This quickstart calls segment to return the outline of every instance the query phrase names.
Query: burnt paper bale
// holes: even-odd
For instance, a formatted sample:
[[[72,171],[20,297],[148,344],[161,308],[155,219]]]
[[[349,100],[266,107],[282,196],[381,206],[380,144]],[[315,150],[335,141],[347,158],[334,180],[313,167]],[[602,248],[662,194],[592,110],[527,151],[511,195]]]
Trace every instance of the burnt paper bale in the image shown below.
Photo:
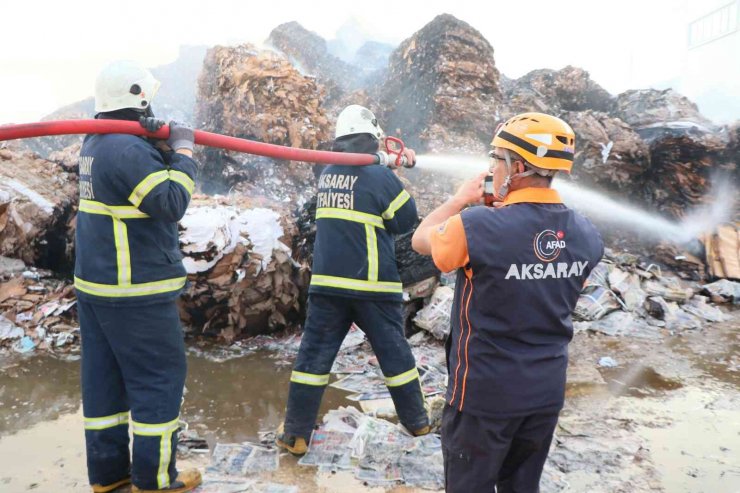
[[[721,136],[710,133],[698,133],[679,135],[668,133],[655,139],[650,143],[651,155],[651,166],[641,179],[643,186],[642,195],[646,203],[653,205],[656,209],[676,218],[681,218],[690,210],[699,205],[708,203],[713,198],[710,193],[714,181],[718,183],[729,181],[736,174],[737,164],[725,162],[721,155],[725,145]]]
[[[624,122],[605,113],[588,110],[579,112],[563,112],[558,115],[572,127],[576,135],[576,151],[573,168],[573,177],[586,183],[600,185],[605,188],[621,190],[634,189],[639,182],[638,178],[650,167],[650,151],[648,145]]]
[[[28,264],[55,269],[68,270],[71,260],[71,248],[70,239],[67,234],[68,223],[76,210],[78,191],[76,173],[69,172],[60,164],[40,158],[29,152],[16,152],[0,148],[0,255],[20,258]]]
[[[726,131],[721,131],[699,113],[697,105],[672,89],[660,90],[649,89],[645,90],[631,90],[616,96],[614,114],[631,126],[650,147],[650,167],[640,179],[639,199],[669,216],[680,218],[690,209],[709,200],[713,180],[722,181],[737,181],[737,162],[727,159],[727,149],[731,142],[731,134]]]
[[[501,96],[498,85],[499,73],[495,65],[492,46],[476,29],[448,14],[438,16],[399,46],[390,57],[389,71],[381,92],[382,111],[378,115],[385,124],[384,128],[389,135],[397,134],[409,145],[420,150],[444,151],[451,150],[479,153],[485,151],[495,128]]]
[[[642,90],[630,90],[620,94],[616,97],[614,105],[614,114],[634,128],[638,130],[649,130],[651,126],[662,127],[674,123],[677,128],[702,127],[706,128],[711,126],[711,122],[699,113],[697,105],[672,89],[659,90],[653,89],[646,89]],[[651,133],[646,131],[646,137]]]
[[[411,246],[411,240],[418,223],[412,230],[404,234],[396,236],[395,241],[396,264],[403,284],[408,285],[432,277],[438,277],[440,273],[434,264],[431,257],[418,254]]]
[[[253,207],[253,203],[246,197],[214,197],[196,196],[181,223],[180,243],[185,256],[184,261],[190,283],[180,302],[182,320],[193,330],[217,336],[226,341],[239,337],[274,332],[295,322],[301,309],[300,304],[301,288],[298,281],[299,264],[291,257],[297,231],[292,214],[278,208]]]
[[[726,303],[731,302],[735,304],[740,303],[740,282],[733,281],[726,279],[722,279],[702,286],[703,291],[708,294],[711,300],[715,303]]]
[[[322,107],[325,89],[313,78],[302,74],[284,57],[273,52],[261,51],[249,44],[232,47],[214,47],[207,52],[199,82],[196,116],[196,123],[205,130],[237,137],[286,146],[314,149],[329,139],[329,121]],[[195,157],[203,163],[202,186],[205,192],[226,192],[234,185],[246,181],[259,187],[265,195],[281,200],[294,194],[302,194],[308,186],[313,186],[315,179],[311,166],[303,164],[297,165],[234,152],[210,148],[198,148]]]
[[[327,91],[327,101],[331,101],[342,96],[346,92],[359,89],[362,72],[350,64],[329,53],[326,40],[317,34],[306,29],[296,21],[280,24],[270,34],[266,43],[285,54],[296,67],[302,70],[304,74],[313,76]]]
[[[532,71],[518,79],[509,82],[505,94],[504,119],[508,118],[522,112],[535,111],[539,112],[576,111],[595,110],[593,111],[607,112],[611,110],[613,105],[613,97],[605,90],[595,82],[591,80],[588,72],[578,67],[567,66],[560,70],[540,69]]]
[[[500,111],[501,115],[500,121],[505,121],[518,114],[529,112],[536,112],[550,114],[558,111],[557,105],[551,106],[552,103],[548,101],[546,96],[525,84],[519,84],[514,81],[504,93],[502,106]]]

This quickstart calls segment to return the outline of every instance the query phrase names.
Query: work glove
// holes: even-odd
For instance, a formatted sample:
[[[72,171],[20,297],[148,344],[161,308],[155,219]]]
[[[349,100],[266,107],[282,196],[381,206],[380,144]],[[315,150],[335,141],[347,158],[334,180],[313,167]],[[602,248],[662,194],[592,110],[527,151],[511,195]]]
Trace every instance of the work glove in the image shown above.
[[[186,124],[174,121],[170,121],[169,125],[170,131],[170,135],[166,143],[175,151],[182,149],[187,149],[193,152],[194,142],[194,132],[193,128]]]
[[[148,117],[142,116],[139,120],[140,125],[149,132],[153,133],[159,130],[163,126],[165,125],[166,121],[153,117]]]

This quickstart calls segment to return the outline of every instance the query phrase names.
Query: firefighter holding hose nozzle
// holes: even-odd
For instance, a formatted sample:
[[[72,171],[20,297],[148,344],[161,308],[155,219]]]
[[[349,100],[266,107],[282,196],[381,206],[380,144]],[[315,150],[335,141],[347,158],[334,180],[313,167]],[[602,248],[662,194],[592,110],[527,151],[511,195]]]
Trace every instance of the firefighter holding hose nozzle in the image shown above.
[[[196,469],[178,472],[175,461],[180,409],[186,373],[185,348],[176,301],[187,279],[179,248],[177,222],[183,217],[193,191],[198,164],[192,159],[193,129],[171,121],[167,152],[144,138],[125,134],[87,135],[80,151],[80,203],[77,217],[75,279],[82,344],[82,393],[89,482],[94,493],[111,492],[131,482],[135,493],[162,491],[173,493],[192,491],[202,480]],[[122,61],[108,64],[97,78],[95,94],[96,119],[139,121],[149,131],[157,131],[165,122],[155,119],[150,106],[160,84],[149,71],[132,62]],[[133,430],[133,456],[129,451],[129,423]]]
[[[386,166],[353,166],[329,165],[319,177],[316,216],[317,228],[307,313],[300,349],[292,372],[285,420],[276,440],[277,445],[298,456],[306,453],[324,390],[329,382],[331,368],[338,351],[353,321],[364,331],[376,355],[401,423],[416,436],[429,433],[429,424],[418,370],[408,342],[405,337],[402,301],[403,291],[396,265],[393,235],[409,231],[418,219],[415,202],[393,171]],[[333,151],[378,154],[383,133],[373,113],[360,105],[350,105],[341,112],[337,121]],[[400,151],[408,163],[413,163],[416,157],[410,148]]]
[[[431,255],[438,268],[444,272],[458,270],[451,317],[451,331],[446,344],[449,380],[442,425],[442,441],[447,492],[538,493],[540,478],[564,398],[569,343],[573,335],[571,316],[586,278],[601,259],[604,249],[600,234],[586,218],[564,206],[556,190],[549,187],[556,172],[571,172],[576,138],[570,126],[560,118],[540,113],[525,113],[513,117],[498,128],[492,142],[491,176],[484,182],[486,173],[462,185],[455,195],[427,216],[413,235],[412,246],[420,254]],[[480,203],[484,196],[490,206],[464,207]]]

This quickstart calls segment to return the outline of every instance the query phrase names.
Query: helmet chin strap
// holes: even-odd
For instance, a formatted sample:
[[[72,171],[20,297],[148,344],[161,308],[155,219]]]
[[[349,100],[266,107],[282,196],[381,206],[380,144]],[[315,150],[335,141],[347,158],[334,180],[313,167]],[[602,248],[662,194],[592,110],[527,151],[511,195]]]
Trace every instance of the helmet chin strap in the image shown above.
[[[502,202],[508,194],[511,183],[514,181],[537,173],[536,169],[530,169],[521,173],[516,173],[512,174],[512,165],[510,153],[508,149],[502,149],[506,165],[507,172],[503,184],[499,189],[497,199]]]

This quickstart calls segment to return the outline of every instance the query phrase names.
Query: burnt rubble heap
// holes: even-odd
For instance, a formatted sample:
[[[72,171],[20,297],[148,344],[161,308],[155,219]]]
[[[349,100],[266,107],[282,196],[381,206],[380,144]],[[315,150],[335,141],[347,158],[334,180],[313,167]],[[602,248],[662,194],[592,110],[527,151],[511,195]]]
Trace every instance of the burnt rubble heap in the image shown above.
[[[609,112],[613,105],[610,94],[596,83],[590,79],[589,73],[580,68],[567,66],[561,70],[541,69],[530,72],[519,79],[506,81],[504,85],[506,97],[502,109],[502,118],[508,118],[522,112],[533,111],[580,111],[591,110],[605,112]]]
[[[329,139],[329,120],[322,107],[324,89],[314,78],[303,75],[283,56],[267,51],[261,51],[249,44],[235,47],[214,47],[206,56],[198,84],[199,96],[196,113],[196,120],[201,128],[208,131],[280,145],[316,149],[320,143]],[[300,200],[311,190],[315,180],[311,166],[292,166],[286,162],[279,162],[257,156],[211,148],[200,148],[195,156],[203,165],[201,176],[204,192],[227,191],[235,187],[240,191],[252,194],[261,194],[283,201]]]
[[[646,172],[650,165],[650,152],[648,144],[626,123],[603,112],[591,110],[583,111],[563,111],[559,115],[570,124],[577,136],[577,141],[573,177],[614,190],[624,191],[634,187],[633,178]]]
[[[29,264],[50,268],[60,268],[71,257],[72,247],[68,231],[74,227],[73,217],[77,201],[77,180],[76,169],[65,166],[69,161],[48,161],[26,151],[17,152],[0,148],[0,255],[18,258]]]
[[[493,48],[475,28],[449,15],[440,15],[391,51],[387,45],[366,43],[352,56],[335,57],[336,47],[294,22],[274,28],[268,41],[276,52],[245,45],[194,50],[170,66],[172,76],[183,75],[176,99],[164,101],[165,112],[193,118],[197,128],[226,135],[301,148],[326,149],[331,141],[334,121],[342,106],[360,103],[373,109],[389,135],[398,135],[420,153],[485,154],[497,121],[522,111],[555,113],[570,123],[578,136],[572,180],[614,193],[642,206],[676,218],[708,198],[715,175],[726,183],[737,184],[740,155],[740,125],[718,127],[702,116],[694,103],[672,90],[638,90],[612,96],[578,67],[535,70],[515,80],[498,74]],[[228,341],[300,325],[304,313],[315,232],[315,178],[322,168],[199,146],[195,157],[202,163],[197,193],[179,229],[189,283],[180,301],[181,317],[188,332]],[[49,138],[29,152],[25,141],[0,146],[0,347],[65,349],[77,336],[71,275],[77,194],[76,164],[80,138]],[[631,256],[616,248],[594,273],[577,309],[578,328],[614,335],[672,333],[698,328],[721,318],[714,304],[738,302],[737,222],[729,222],[702,239],[706,253],[693,256],[674,245],[650,246],[649,255]],[[396,238],[398,265],[404,285],[408,331],[423,329],[440,338],[449,330],[449,305],[453,293],[450,276],[440,274],[429,259],[412,252],[409,233]],[[423,218],[457,186],[448,176],[412,169],[400,173]],[[53,114],[60,118],[91,116],[89,99]],[[174,78],[162,90],[162,97],[172,89]],[[190,59],[187,71],[179,64]]]
[[[325,89],[329,101],[340,97],[346,92],[359,88],[361,72],[350,64],[329,53],[326,40],[314,33],[309,31],[296,22],[290,22],[277,26],[270,34],[266,43],[286,55],[293,64],[306,75],[314,75],[316,79]]]
[[[673,216],[680,216],[685,205],[702,203],[709,195],[712,175],[716,175],[715,180],[737,179],[737,160],[727,159],[726,150],[729,143],[728,129],[718,129],[700,114],[696,105],[672,89],[662,91],[652,90],[628,91],[618,96],[615,102],[615,114],[632,126],[650,148],[651,166],[640,176],[644,187],[640,192],[644,202]]]
[[[503,84],[505,101],[502,116],[507,117],[523,111],[537,111],[555,114],[570,123],[576,133],[577,151],[574,163],[573,179],[609,191],[617,191],[644,206],[673,217],[681,217],[687,209],[701,204],[710,196],[711,185],[724,181],[738,182],[737,155],[732,146],[734,126],[718,128],[701,115],[694,103],[672,90],[631,90],[614,97],[591,81],[587,72],[573,67],[566,67],[560,71],[536,70],[516,80],[508,80]]]
[[[412,147],[441,151],[453,149],[457,152],[482,153],[489,142],[497,121],[502,96],[498,85],[499,72],[496,68],[491,44],[474,28],[450,15],[445,14],[439,16],[401,44],[391,55],[388,75],[380,91],[381,117],[389,134],[396,133]]]

